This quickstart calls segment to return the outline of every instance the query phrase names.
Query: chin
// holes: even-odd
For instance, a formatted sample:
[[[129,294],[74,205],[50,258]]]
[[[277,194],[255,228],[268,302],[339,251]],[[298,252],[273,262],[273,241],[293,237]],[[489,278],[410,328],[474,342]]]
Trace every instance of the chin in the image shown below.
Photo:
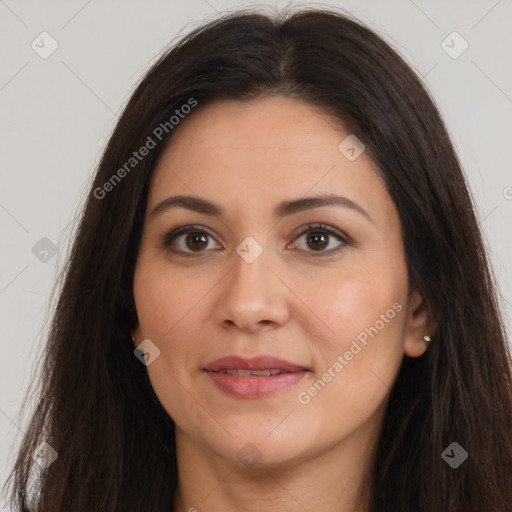
[[[314,437],[309,444],[302,434],[300,438],[291,434],[277,434],[275,431],[269,434],[269,429],[255,429],[249,427],[241,432],[236,433],[232,431],[233,437],[225,436],[217,442],[207,441],[213,451],[234,465],[251,469],[262,469],[267,468],[293,466],[301,461],[306,460],[316,451]]]

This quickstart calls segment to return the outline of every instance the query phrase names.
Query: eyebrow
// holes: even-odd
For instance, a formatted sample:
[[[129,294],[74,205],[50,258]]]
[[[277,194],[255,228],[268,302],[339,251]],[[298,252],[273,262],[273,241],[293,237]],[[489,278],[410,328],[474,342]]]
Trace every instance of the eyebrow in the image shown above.
[[[281,218],[299,212],[315,208],[327,206],[337,206],[347,208],[357,212],[363,216],[373,224],[373,221],[368,213],[357,203],[349,198],[330,194],[324,194],[316,196],[284,201],[278,204],[274,210],[274,217]],[[221,206],[203,198],[181,195],[168,197],[157,204],[150,214],[152,217],[163,212],[173,208],[179,207],[207,215],[218,216],[222,217],[224,214],[224,210]]]

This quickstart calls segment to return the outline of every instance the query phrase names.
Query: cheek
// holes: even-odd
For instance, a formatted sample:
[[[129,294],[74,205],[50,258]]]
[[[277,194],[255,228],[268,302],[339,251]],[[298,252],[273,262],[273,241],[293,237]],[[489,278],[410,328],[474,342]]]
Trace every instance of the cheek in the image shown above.
[[[315,368],[317,383],[313,388],[303,389],[307,394],[302,403],[310,399],[320,408],[335,404],[340,404],[332,411],[338,410],[342,419],[346,414],[363,416],[377,408],[391,388],[403,356],[403,340],[405,325],[405,303],[407,292],[407,275],[404,267],[395,266],[390,267],[378,266],[376,272],[375,267],[339,272],[339,277],[321,282],[316,281],[317,285],[303,292],[307,294],[309,306],[324,327],[322,336],[314,337],[315,343],[311,344],[317,364]]]
[[[307,304],[317,319],[319,324],[324,324],[324,340],[329,351],[345,349],[347,343],[361,335],[360,339],[364,341],[364,333],[377,323],[377,328],[383,334],[403,328],[403,319],[397,310],[404,308],[407,292],[407,273],[404,265],[384,266],[382,262],[367,264],[362,259],[357,264],[347,266],[320,278],[308,278],[303,284],[301,295],[307,298]],[[402,307],[392,306],[397,303]]]
[[[200,316],[204,314],[204,297],[213,284],[208,282],[209,278],[198,279],[184,272],[171,271],[170,267],[164,268],[154,263],[148,263],[142,257],[136,268],[134,279],[134,294],[139,322],[140,338],[149,339],[157,345],[160,351],[159,357],[147,367],[148,376],[154,391],[162,405],[170,416],[176,421],[190,416],[199,417],[199,413],[186,390],[192,388],[189,382],[189,373],[197,362],[194,357],[198,352],[199,347],[193,345],[201,339],[199,332],[206,320]]]
[[[136,307],[143,336],[167,343],[168,340],[175,339],[178,332],[186,327],[197,324],[197,319],[193,319],[201,309],[201,302],[214,283],[206,276],[200,279],[196,278],[186,270],[172,271],[168,268],[160,268],[156,265],[147,264],[142,260],[136,270],[134,278],[134,291]]]

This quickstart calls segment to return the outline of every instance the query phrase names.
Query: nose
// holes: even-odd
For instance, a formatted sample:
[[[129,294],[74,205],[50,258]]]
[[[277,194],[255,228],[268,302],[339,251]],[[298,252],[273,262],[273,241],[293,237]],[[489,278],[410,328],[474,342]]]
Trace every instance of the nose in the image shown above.
[[[277,275],[278,273],[270,268],[268,259],[265,251],[254,261],[249,263],[235,253],[232,270],[222,281],[222,287],[216,311],[217,321],[224,327],[235,327],[246,332],[252,332],[263,329],[272,329],[285,324],[289,316],[289,303],[287,297],[289,291]]]

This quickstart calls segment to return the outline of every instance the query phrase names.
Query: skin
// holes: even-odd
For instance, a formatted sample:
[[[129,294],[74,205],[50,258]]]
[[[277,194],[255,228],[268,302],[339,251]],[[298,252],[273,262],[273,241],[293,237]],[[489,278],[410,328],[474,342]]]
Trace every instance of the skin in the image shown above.
[[[175,423],[179,482],[175,505],[177,511],[313,511],[321,502],[325,511],[360,512],[368,511],[367,492],[360,493],[378,437],[391,388],[404,356],[421,357],[427,346],[422,337],[434,331],[428,323],[420,294],[408,288],[400,218],[374,164],[364,152],[354,161],[349,161],[337,147],[349,135],[316,107],[281,95],[243,102],[223,101],[198,109],[181,122],[157,164],[149,191],[147,212],[134,277],[134,293],[139,322],[133,334],[136,345],[149,338],[161,352],[146,368],[155,393]],[[248,356],[271,354],[311,369],[298,384],[265,398],[237,398],[221,392],[202,369],[214,359],[233,354]],[[349,348],[363,330],[374,325],[396,302],[403,307],[362,348],[306,405],[298,400]],[[277,202],[330,193],[350,198],[366,210],[371,219],[349,208],[328,206],[297,212],[277,220],[272,213]],[[208,215],[177,207],[153,216],[149,214],[160,201],[172,195],[198,196],[216,203],[226,211],[223,216]],[[205,244],[179,235],[171,246],[186,253],[174,254],[161,245],[161,238],[172,229],[192,224],[207,232]],[[328,234],[323,244],[302,233],[309,223],[322,223],[349,236],[355,244],[346,245]],[[235,250],[248,235],[256,239],[263,251],[256,260],[248,264]],[[244,448],[261,457],[251,468],[236,455],[248,442],[257,448]],[[339,246],[341,250],[324,258],[321,254]]]

